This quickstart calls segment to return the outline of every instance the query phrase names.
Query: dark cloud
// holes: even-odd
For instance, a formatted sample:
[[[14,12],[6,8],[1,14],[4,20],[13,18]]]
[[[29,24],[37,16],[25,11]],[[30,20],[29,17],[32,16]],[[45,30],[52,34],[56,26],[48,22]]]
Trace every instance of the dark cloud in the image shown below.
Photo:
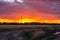
[[[0,17],[5,18],[12,18],[13,17],[14,19],[14,15],[15,15],[20,14],[17,12],[20,12],[21,14],[22,9],[21,5],[20,5],[16,3],[12,3],[14,4],[4,2],[0,2]],[[16,14],[16,13],[17,13],[18,14]]]
[[[27,4],[37,11],[42,12],[44,12],[44,14],[48,15],[47,16],[48,18],[49,15],[46,14],[49,14],[56,15],[57,18],[60,19],[59,16],[60,18],[60,0],[30,0],[25,3]],[[52,16],[50,16],[50,17],[51,17]]]
[[[60,1],[58,0],[32,0],[34,1],[31,0],[27,1],[26,5],[27,4],[33,7],[33,8],[39,10],[37,11],[42,11],[47,12],[56,13],[60,12]]]

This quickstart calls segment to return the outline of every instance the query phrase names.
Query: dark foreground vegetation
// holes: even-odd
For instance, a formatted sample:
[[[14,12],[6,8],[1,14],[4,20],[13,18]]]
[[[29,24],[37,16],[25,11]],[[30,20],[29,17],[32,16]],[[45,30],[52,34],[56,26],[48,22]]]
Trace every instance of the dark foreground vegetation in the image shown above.
[[[33,22],[27,23],[29,22],[21,23],[15,23],[17,22],[10,23],[2,22],[4,23],[0,23],[0,25],[60,25],[60,23],[45,23]]]
[[[60,31],[60,27],[57,28],[50,29],[46,28],[42,28],[38,29],[40,28],[36,29],[32,29],[34,28],[28,29],[29,28],[25,29],[8,29],[0,30],[0,40],[60,40],[60,34],[53,34]]]

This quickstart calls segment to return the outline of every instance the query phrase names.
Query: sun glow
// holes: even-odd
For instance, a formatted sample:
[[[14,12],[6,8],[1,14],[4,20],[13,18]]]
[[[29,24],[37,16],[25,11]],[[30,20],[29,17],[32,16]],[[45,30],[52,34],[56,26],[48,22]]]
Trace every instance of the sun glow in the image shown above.
[[[40,20],[34,19],[24,18],[22,19],[15,20],[9,19],[0,19],[0,22],[3,23],[3,22],[10,23],[29,23],[34,22],[45,23],[60,23],[60,20]]]
[[[24,23],[28,22],[28,23],[32,22],[36,22],[36,20],[35,19],[31,19],[26,18],[22,19],[15,20],[7,19],[0,19],[0,22],[3,23],[3,22],[10,23],[14,22],[19,23]]]
[[[31,19],[26,18],[18,20],[18,22],[24,23],[28,22],[28,23],[32,22],[36,22],[36,20],[35,19]]]

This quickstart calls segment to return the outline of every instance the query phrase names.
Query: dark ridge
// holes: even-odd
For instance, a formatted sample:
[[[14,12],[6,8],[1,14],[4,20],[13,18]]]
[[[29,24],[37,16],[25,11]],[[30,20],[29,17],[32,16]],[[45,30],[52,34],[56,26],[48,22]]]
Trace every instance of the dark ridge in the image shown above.
[[[60,23],[45,23],[33,22],[27,23],[29,22],[21,23],[15,23],[17,22],[11,23],[7,23],[5,22],[1,23],[0,21],[0,25],[60,25]]]

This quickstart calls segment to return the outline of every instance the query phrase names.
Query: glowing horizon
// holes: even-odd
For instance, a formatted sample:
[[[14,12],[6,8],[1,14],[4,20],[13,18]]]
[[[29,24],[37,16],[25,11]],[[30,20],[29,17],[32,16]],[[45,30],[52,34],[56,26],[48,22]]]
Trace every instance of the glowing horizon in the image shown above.
[[[0,22],[3,23],[3,22],[10,23],[16,23],[14,22],[19,23],[27,23],[25,22],[29,23],[34,22],[45,23],[60,23],[60,20],[43,20],[31,19],[26,18],[25,20],[25,18],[23,19],[14,20],[10,19],[0,19]]]

